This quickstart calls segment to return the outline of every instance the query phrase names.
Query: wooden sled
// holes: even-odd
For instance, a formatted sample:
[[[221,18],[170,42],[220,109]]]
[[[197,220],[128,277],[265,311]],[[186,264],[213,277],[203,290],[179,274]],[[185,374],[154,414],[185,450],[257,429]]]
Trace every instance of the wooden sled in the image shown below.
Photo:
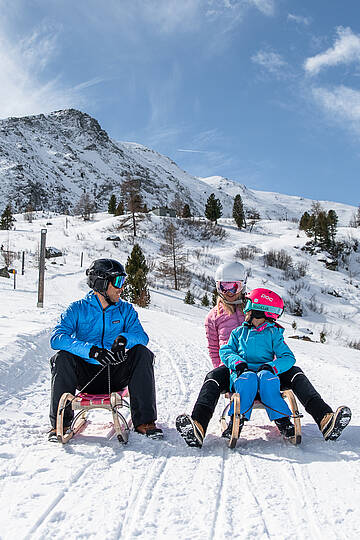
[[[239,435],[239,429],[241,416],[240,413],[240,396],[238,393],[231,394],[230,401],[224,409],[220,419],[222,434],[228,425],[227,421],[228,413],[232,402],[234,405],[233,428],[231,437],[228,444],[230,448],[235,448]],[[299,413],[296,399],[291,389],[280,392],[282,397],[287,400],[290,409],[292,413],[291,417],[294,422],[295,432],[295,436],[288,439],[292,444],[296,445],[301,443],[301,424],[300,419],[303,415]],[[259,400],[255,400],[253,407],[253,409],[264,409],[264,405]]]
[[[75,396],[70,393],[65,393],[61,396],[58,407],[57,416],[56,433],[58,441],[64,444],[68,442],[74,435],[84,429],[87,415],[90,410],[98,408],[110,410],[112,414],[114,431],[120,443],[127,444],[131,425],[131,419],[127,420],[120,410],[124,408],[129,411],[130,407],[129,403],[126,399],[128,396],[128,389],[126,388],[118,392],[113,392],[110,394],[96,394],[80,393]],[[64,434],[64,413],[66,407],[71,407],[75,414],[70,428]]]

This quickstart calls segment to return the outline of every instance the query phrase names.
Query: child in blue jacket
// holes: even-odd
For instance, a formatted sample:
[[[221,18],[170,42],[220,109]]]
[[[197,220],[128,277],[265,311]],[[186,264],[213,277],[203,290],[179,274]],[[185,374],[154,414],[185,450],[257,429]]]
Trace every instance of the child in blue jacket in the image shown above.
[[[257,288],[246,296],[247,302],[244,309],[245,321],[241,326],[232,331],[228,343],[220,348],[220,359],[230,369],[231,390],[240,394],[240,431],[243,426],[245,419],[249,421],[255,397],[259,394],[260,399],[265,407],[270,420],[274,421],[282,435],[286,438],[292,438],[295,434],[295,429],[290,420],[291,412],[280,392],[280,381],[277,375],[287,371],[295,364],[295,358],[289,347],[284,343],[283,330],[275,321],[283,312],[284,305],[281,297],[274,292],[267,289]],[[230,438],[232,429],[232,420],[222,436]]]

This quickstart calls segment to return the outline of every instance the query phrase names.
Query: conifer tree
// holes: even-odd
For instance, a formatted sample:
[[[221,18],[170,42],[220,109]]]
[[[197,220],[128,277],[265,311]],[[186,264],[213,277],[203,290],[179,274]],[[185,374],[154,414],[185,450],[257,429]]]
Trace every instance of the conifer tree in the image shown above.
[[[246,228],[245,214],[244,211],[241,195],[240,196],[239,194],[235,196],[233,207],[233,212],[232,214],[236,224],[238,228]]]
[[[328,226],[331,243],[331,247],[333,247],[335,243],[335,239],[337,231],[338,218],[337,214],[334,210],[330,209],[328,212],[327,216]]]
[[[310,215],[306,210],[302,216],[301,216],[299,224],[299,230],[302,230],[306,232],[308,231],[310,224]]]
[[[113,194],[112,194],[109,201],[108,206],[108,213],[111,214],[116,215],[117,204],[116,203],[116,196]]]
[[[212,305],[214,308],[217,304],[218,292],[216,286],[215,286],[213,290],[212,297]]]
[[[207,293],[205,293],[201,301],[201,305],[205,307],[208,307],[210,303],[209,304],[209,299]]]
[[[189,289],[186,294],[184,299],[184,303],[187,304],[194,305],[195,303],[195,299],[193,295]]]
[[[127,274],[127,278],[125,283],[124,294],[123,296],[133,303],[142,307],[148,306],[150,302],[150,296],[148,288],[147,277],[149,270],[143,252],[138,244],[135,244],[130,255],[127,260],[125,268]]]
[[[182,214],[182,218],[191,218],[192,216],[189,204],[185,203],[183,207]]]
[[[9,203],[5,208],[1,216],[0,221],[0,229],[3,230],[10,230],[13,228],[13,224],[15,221],[15,219],[13,215],[11,203]]]
[[[119,216],[124,214],[124,205],[123,201],[120,201],[117,206],[115,212],[115,216]]]
[[[212,193],[208,198],[205,207],[205,217],[216,224],[217,224],[217,220],[222,216],[222,205],[219,199],[216,199],[214,193]]]

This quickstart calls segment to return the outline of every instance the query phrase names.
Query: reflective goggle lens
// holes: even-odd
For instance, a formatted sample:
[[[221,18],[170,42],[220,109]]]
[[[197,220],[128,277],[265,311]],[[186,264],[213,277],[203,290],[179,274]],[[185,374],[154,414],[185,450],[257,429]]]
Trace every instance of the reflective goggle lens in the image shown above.
[[[241,291],[243,287],[243,282],[241,281],[234,281],[232,282],[220,282],[220,290],[225,293],[230,293],[234,294],[237,292]]]
[[[117,288],[121,288],[124,284],[126,277],[127,276],[122,275],[114,277],[111,281],[112,285]]]

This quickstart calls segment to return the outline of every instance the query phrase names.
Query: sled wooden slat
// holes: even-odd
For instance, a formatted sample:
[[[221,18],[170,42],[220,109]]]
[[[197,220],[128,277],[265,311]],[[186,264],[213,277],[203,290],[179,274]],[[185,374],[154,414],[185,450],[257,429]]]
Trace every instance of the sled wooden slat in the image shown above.
[[[88,411],[94,409],[104,409],[112,411],[113,424],[114,430],[119,441],[124,444],[128,442],[131,420],[127,420],[120,411],[123,409],[129,410],[130,407],[128,401],[124,398],[128,397],[128,389],[126,388],[118,392],[113,392],[110,394],[96,394],[80,393],[75,396],[70,393],[65,393],[61,396],[58,407],[56,431],[58,441],[64,444],[68,442],[75,434],[80,432],[85,426],[87,421],[86,418]],[[71,407],[72,411],[77,412],[73,420],[70,428],[64,434],[64,415],[66,407]]]

